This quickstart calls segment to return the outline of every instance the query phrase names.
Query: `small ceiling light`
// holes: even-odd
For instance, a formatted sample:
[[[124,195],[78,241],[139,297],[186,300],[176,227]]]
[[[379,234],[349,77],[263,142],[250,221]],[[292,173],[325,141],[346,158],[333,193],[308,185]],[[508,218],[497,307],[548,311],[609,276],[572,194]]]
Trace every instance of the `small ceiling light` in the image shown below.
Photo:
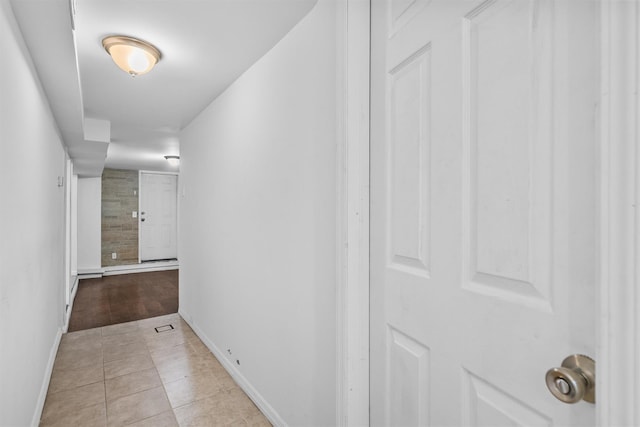
[[[179,163],[180,157],[176,155],[165,155],[164,158],[168,161],[171,166],[177,166]]]
[[[161,57],[160,51],[154,46],[144,41],[130,37],[124,36],[109,36],[102,40],[103,46],[112,58],[117,66],[134,77],[139,75],[148,73],[154,67]]]

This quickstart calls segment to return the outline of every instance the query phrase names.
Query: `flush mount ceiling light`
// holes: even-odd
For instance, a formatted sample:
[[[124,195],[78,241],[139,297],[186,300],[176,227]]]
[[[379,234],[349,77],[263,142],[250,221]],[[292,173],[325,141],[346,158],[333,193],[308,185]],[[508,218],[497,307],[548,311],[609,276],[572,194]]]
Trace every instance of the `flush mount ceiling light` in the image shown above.
[[[151,70],[161,58],[161,53],[156,47],[142,40],[126,36],[108,36],[101,41],[104,47],[118,67],[129,74],[134,77],[138,75],[145,74]]]
[[[180,157],[176,155],[165,155],[164,158],[173,166],[177,166],[179,163]]]

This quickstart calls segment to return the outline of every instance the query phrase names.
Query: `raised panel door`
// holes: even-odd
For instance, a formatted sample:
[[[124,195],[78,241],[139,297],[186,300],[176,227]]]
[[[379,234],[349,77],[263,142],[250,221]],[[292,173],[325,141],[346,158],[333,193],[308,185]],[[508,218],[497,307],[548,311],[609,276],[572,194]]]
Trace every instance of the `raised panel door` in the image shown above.
[[[456,0],[406,1],[372,0],[371,185],[371,420],[373,425],[407,426],[434,425],[593,425],[595,406],[588,403],[562,404],[546,389],[545,372],[573,352],[595,356],[594,260],[595,256],[595,115],[597,88],[597,2],[538,0]]]

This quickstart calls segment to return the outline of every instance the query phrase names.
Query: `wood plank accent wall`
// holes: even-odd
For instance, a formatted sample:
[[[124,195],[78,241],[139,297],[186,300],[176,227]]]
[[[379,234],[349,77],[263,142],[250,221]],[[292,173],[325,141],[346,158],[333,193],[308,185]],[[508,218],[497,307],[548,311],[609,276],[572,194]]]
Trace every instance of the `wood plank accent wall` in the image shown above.
[[[102,219],[101,223],[102,235],[102,242],[101,261],[102,267],[119,265],[138,264],[138,219],[132,217],[132,212],[138,211],[138,198],[139,190],[137,170],[104,169],[102,177]],[[117,253],[117,259],[112,259],[112,253]]]

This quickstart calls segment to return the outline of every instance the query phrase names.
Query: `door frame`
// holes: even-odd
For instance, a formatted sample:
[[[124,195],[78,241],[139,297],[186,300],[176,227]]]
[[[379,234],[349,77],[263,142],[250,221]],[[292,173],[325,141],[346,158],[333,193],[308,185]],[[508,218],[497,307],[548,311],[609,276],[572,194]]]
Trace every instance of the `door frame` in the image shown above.
[[[178,252],[179,243],[179,228],[178,226],[180,218],[179,217],[180,213],[179,198],[179,172],[165,171],[139,170],[138,177],[138,211],[137,215],[138,227],[138,264],[142,264],[141,255],[141,236],[140,215],[142,191],[142,175],[145,174],[170,175],[176,175],[176,249]],[[179,253],[176,251],[177,258],[179,261]]]
[[[65,246],[63,259],[64,289],[62,317],[62,324],[66,331],[71,312],[73,284],[72,271],[72,248],[74,244],[71,237],[72,212],[71,209],[72,205],[71,196],[71,183],[73,175],[73,162],[65,150],[65,171],[63,177],[59,177],[58,187],[63,187],[64,193],[64,226],[63,224]]]
[[[598,425],[640,425],[640,419],[640,362],[640,210],[637,206],[640,201],[640,154],[637,122],[640,123],[640,104],[636,93],[640,86],[640,73],[638,67],[640,56],[640,6],[635,2],[622,2],[614,0],[602,0],[600,14],[600,133],[597,157],[599,197],[598,245],[598,283],[596,293],[598,298],[596,363],[598,380],[596,416]]]
[[[337,59],[337,90],[336,94],[337,120],[336,184],[337,200],[336,254],[337,258],[336,301],[336,426],[369,426],[369,144],[370,0],[345,0],[337,3]]]
[[[620,2],[616,0],[602,0],[599,19],[600,102],[597,116],[599,129],[596,157],[598,195],[596,305],[596,356],[598,377],[596,419],[597,425],[640,425],[640,342],[640,207],[640,159],[640,100],[636,92],[640,90],[640,6],[635,2]],[[370,0],[346,0],[338,6],[338,120],[339,126],[337,160],[338,227],[337,328],[337,425],[369,425],[369,66],[370,56]]]

